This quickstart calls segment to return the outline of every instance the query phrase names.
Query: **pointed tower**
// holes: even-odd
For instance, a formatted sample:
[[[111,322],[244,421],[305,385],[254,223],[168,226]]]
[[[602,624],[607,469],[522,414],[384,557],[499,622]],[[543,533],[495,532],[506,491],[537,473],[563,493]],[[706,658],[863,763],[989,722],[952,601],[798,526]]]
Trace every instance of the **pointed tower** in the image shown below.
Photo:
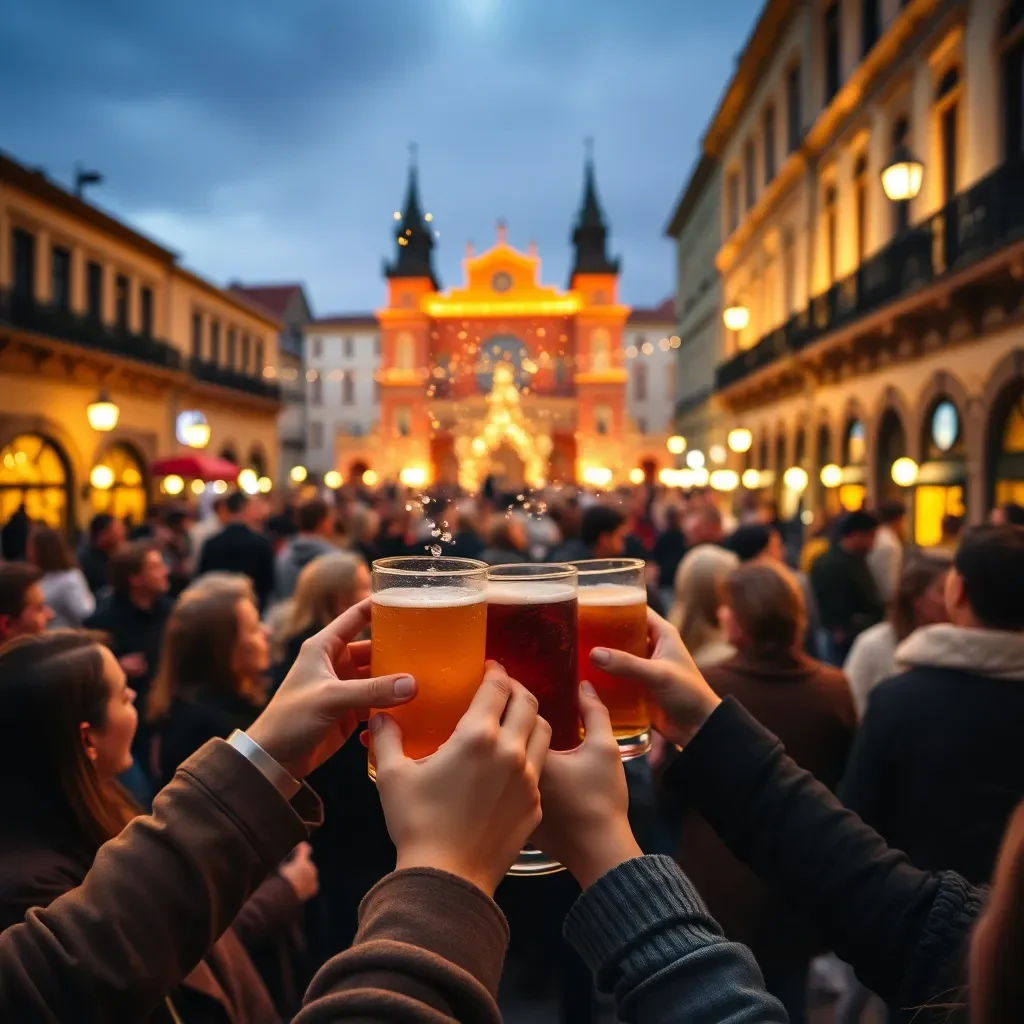
[[[574,250],[574,260],[570,278],[570,288],[577,276],[583,274],[618,275],[620,266],[619,260],[609,258],[607,251],[607,240],[608,230],[598,197],[591,140],[588,140],[584,174],[584,192],[578,220],[572,235]]]
[[[381,333],[381,364],[378,373],[380,412],[378,433],[383,446],[385,478],[429,483],[433,475],[430,452],[430,422],[424,392],[431,362],[430,343],[430,318],[424,309],[427,299],[439,290],[439,282],[433,268],[432,255],[435,243],[431,214],[425,212],[420,199],[415,144],[410,147],[410,161],[404,211],[395,214],[396,253],[393,260],[384,264],[384,274],[388,282],[387,306],[377,312]]]

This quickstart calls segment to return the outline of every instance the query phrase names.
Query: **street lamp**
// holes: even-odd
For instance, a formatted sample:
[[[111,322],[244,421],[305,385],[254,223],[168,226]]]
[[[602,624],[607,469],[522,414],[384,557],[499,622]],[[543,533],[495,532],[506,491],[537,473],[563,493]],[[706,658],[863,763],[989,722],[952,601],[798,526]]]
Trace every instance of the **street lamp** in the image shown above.
[[[680,435],[674,435],[669,437],[666,443],[666,447],[670,454],[676,455],[680,455],[686,450],[687,444],[686,438]]]
[[[792,466],[787,469],[783,475],[783,482],[787,489],[795,492],[802,493],[806,488],[808,484],[808,476],[805,470],[799,466]]]
[[[117,404],[110,399],[106,392],[101,391],[97,396],[87,407],[87,417],[90,427],[98,432],[110,432],[117,426],[120,410]]]
[[[841,467],[833,463],[829,463],[822,467],[819,474],[822,485],[827,488],[834,488],[840,486],[842,482],[843,475]]]
[[[740,454],[745,453],[751,449],[753,438],[752,433],[748,428],[738,427],[731,430],[727,437],[727,442],[729,449],[735,453]]]
[[[696,471],[704,468],[705,464],[705,457],[702,451],[695,449],[689,452],[686,457],[686,465],[692,470]]]
[[[741,479],[743,487],[749,490],[755,490],[759,489],[761,480],[761,475],[757,469],[749,468],[743,472]]]
[[[335,490],[341,487],[342,481],[342,477],[340,472],[336,470],[329,470],[324,476],[324,484],[330,489]]]
[[[740,480],[739,476],[734,470],[728,469],[719,469],[711,472],[709,480],[711,488],[717,491],[726,492],[734,491],[739,486]]]
[[[910,457],[901,457],[894,462],[891,468],[891,476],[894,482],[901,487],[911,487],[916,483],[919,470],[918,464]]]
[[[882,187],[888,199],[894,202],[905,202],[913,199],[919,194],[923,179],[923,163],[902,142],[897,147],[892,159],[883,169],[881,173]]]
[[[725,309],[723,313],[723,322],[727,329],[734,332],[739,332],[744,330],[749,326],[750,320],[750,311],[748,307],[739,303],[734,303]]]
[[[296,465],[291,468],[289,475],[291,481],[296,484],[301,484],[307,479],[308,473],[307,468],[301,465]]]
[[[99,490],[108,490],[113,486],[114,480],[114,474],[110,467],[102,463],[92,466],[90,474],[90,483],[93,488]]]

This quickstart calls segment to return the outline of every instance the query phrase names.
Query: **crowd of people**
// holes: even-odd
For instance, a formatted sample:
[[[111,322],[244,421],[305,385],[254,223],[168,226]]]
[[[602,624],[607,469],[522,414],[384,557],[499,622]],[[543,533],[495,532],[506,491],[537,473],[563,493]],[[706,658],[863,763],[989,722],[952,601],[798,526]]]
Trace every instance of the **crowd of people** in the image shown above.
[[[188,506],[155,506],[142,524],[98,515],[79,539],[15,513],[0,532],[0,794],[0,1019],[16,1021],[144,1020],[185,1024],[356,1021],[497,1021],[499,980],[529,992],[552,991],[568,1024],[595,1020],[595,988],[626,1021],[805,1022],[811,962],[832,950],[837,1024],[854,1024],[872,997],[883,1002],[891,1022],[957,1020],[978,1024],[1024,1021],[1024,760],[1015,751],[1024,716],[1024,508],[1003,506],[985,526],[946,517],[941,545],[922,551],[908,542],[906,509],[897,502],[843,513],[808,534],[761,502],[724,515],[714,494],[642,487],[599,496],[564,488],[503,496],[487,487],[482,496],[357,489],[289,496],[276,503],[237,491],[217,496],[201,518]],[[623,767],[604,706],[586,682],[579,692],[585,738],[574,752],[553,752],[536,700],[492,662],[452,740],[423,762],[405,759],[398,725],[381,712],[415,698],[415,679],[369,676],[370,566],[376,558],[430,552],[499,563],[633,557],[646,561],[650,658],[596,648],[594,666],[647,686],[655,709],[656,739],[649,755]],[[526,838],[569,869],[547,879],[504,878]],[[377,784],[366,776],[367,732],[373,736]]]

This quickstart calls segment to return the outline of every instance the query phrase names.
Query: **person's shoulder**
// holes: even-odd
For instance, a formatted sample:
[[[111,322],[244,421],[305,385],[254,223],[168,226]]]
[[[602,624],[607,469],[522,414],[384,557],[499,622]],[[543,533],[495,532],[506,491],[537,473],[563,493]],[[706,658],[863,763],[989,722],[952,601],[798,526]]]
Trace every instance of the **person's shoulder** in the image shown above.
[[[5,843],[0,847],[0,931],[24,920],[26,912],[34,907],[46,907],[55,899],[78,886],[84,877],[84,869],[73,858],[42,842],[29,840],[21,842]]]

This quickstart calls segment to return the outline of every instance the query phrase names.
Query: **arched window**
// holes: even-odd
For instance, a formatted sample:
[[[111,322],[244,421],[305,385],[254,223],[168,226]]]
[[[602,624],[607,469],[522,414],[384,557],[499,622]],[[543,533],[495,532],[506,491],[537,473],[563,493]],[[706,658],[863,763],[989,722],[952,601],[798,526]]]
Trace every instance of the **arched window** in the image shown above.
[[[110,472],[97,478],[96,467],[91,474],[90,504],[94,513],[105,513],[138,526],[144,521],[148,502],[142,460],[131,446],[123,443],[115,443],[108,447],[97,463],[97,467],[106,467]],[[96,487],[97,482],[106,483],[110,486]]]
[[[844,461],[847,466],[863,465],[866,453],[866,434],[863,422],[859,419],[853,419],[848,423],[844,444]]]
[[[266,465],[266,460],[262,449],[257,446],[253,446],[250,451],[249,465],[258,477],[267,476]]]
[[[414,338],[407,332],[402,332],[397,336],[395,344],[395,368],[402,371],[414,371],[415,365]]]
[[[891,407],[884,412],[878,427],[877,442],[876,481],[876,496],[879,501],[903,499],[903,490],[893,481],[891,471],[896,460],[907,455],[907,440],[905,428],[898,412]]]
[[[30,519],[42,522],[56,529],[66,528],[69,517],[71,493],[71,483],[68,460],[54,442],[39,434],[19,434],[0,450],[0,524],[5,524],[22,503]]]
[[[591,350],[591,366],[594,371],[603,371],[609,369],[611,365],[611,343],[608,331],[603,328],[597,328],[590,333]]]

